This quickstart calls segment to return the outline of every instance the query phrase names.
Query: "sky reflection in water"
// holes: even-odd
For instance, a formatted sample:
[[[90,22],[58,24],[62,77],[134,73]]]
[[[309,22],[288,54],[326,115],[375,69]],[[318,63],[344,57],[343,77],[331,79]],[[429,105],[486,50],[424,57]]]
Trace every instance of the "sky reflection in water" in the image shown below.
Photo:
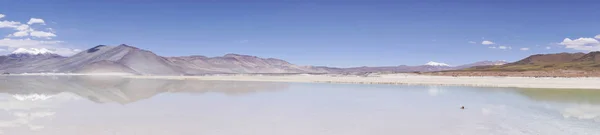
[[[16,135],[130,135],[134,134],[153,135],[198,134],[227,135],[307,135],[329,135],[333,134],[356,135],[379,134],[387,135],[406,134],[554,134],[596,134],[600,132],[597,126],[600,122],[600,91],[592,90],[562,90],[425,86],[330,84],[217,81],[138,79],[131,79],[111,77],[96,77],[73,76],[69,77],[0,77],[0,130],[3,134]],[[467,108],[464,111],[458,108],[463,105]]]

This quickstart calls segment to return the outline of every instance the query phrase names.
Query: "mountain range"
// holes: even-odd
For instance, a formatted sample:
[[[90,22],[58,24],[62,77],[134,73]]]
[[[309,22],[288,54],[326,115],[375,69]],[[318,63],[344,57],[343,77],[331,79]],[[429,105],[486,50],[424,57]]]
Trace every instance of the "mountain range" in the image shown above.
[[[195,75],[221,73],[344,73],[367,72],[422,72],[463,69],[475,66],[496,65],[506,64],[502,61],[483,61],[465,65],[455,66],[451,66],[443,63],[431,62],[424,65],[416,66],[409,66],[405,65],[381,67],[364,67],[342,68],[311,66],[304,66],[296,65],[280,59],[270,58],[262,58],[254,56],[235,54],[228,54],[218,57],[209,57],[197,55],[191,56],[169,57],[159,56],[152,52],[124,44],[116,46],[99,45],[69,57],[65,57],[57,55],[46,49],[25,49],[21,48],[8,55],[0,56],[0,71],[7,73],[85,73],[89,74],[98,73],[111,73],[145,75]]]
[[[600,71],[600,50],[595,52],[585,53],[567,53],[545,54],[538,54],[527,57],[521,60],[515,62],[502,65],[492,66],[482,66],[469,68],[465,68],[465,71],[552,71],[563,70],[586,71]]]
[[[515,62],[501,65],[495,65],[475,66],[458,70],[449,70],[427,73],[433,75],[458,76],[506,76],[529,77],[600,77],[600,51],[584,53],[566,53],[544,54],[538,54],[530,56]]]

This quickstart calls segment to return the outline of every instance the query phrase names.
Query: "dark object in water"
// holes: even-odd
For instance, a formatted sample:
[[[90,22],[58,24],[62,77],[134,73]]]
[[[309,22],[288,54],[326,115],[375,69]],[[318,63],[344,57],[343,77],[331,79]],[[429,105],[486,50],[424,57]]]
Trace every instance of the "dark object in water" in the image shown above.
[[[465,109],[465,107],[463,106],[459,109]]]
[[[11,73],[5,72],[4,71],[3,75],[9,75]]]

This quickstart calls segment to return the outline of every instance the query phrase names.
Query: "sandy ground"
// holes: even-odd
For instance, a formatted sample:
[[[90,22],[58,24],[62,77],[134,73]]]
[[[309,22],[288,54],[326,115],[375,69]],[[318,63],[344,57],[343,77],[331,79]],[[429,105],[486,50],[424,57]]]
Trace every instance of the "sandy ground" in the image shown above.
[[[408,74],[388,74],[382,75],[364,77],[352,76],[313,75],[282,75],[278,76],[252,75],[231,75],[209,76],[125,76],[132,78],[143,78],[166,79],[186,79],[209,80],[240,81],[256,81],[279,82],[307,82],[330,83],[343,83],[366,84],[392,84],[415,85],[440,85],[463,86],[492,87],[504,87],[527,88],[550,88],[573,89],[600,89],[600,78],[545,78],[523,77],[462,77],[440,76],[431,76]]]

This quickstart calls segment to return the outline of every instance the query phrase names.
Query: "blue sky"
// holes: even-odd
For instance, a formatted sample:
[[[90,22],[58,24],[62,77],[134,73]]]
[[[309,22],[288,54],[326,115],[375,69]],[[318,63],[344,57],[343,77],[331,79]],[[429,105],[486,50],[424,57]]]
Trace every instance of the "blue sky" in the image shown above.
[[[198,55],[219,56],[229,53],[245,54],[266,57],[280,58],[299,65],[315,65],[345,67],[358,66],[375,66],[418,65],[433,61],[457,65],[484,60],[503,60],[514,61],[532,54],[566,52],[584,52],[600,50],[600,44],[595,36],[600,34],[600,9],[600,2],[586,1],[575,2],[501,1],[478,2],[474,1],[440,2],[406,1],[333,1],[312,1],[306,0],[270,1],[264,0],[256,2],[238,1],[206,1],[202,2],[182,1],[155,1],[139,3],[110,0],[101,2],[83,1],[3,1],[0,5],[0,14],[4,15],[0,21],[13,21],[25,24],[33,18],[41,19],[45,22],[31,24],[30,34],[23,36],[10,36],[19,31],[14,27],[3,27],[0,23],[0,36],[8,35],[0,43],[0,48],[7,52],[18,47],[42,47],[60,50],[66,54],[86,49],[99,44],[117,45],[128,44],[166,56]],[[484,45],[483,41],[489,41],[494,44]]]

